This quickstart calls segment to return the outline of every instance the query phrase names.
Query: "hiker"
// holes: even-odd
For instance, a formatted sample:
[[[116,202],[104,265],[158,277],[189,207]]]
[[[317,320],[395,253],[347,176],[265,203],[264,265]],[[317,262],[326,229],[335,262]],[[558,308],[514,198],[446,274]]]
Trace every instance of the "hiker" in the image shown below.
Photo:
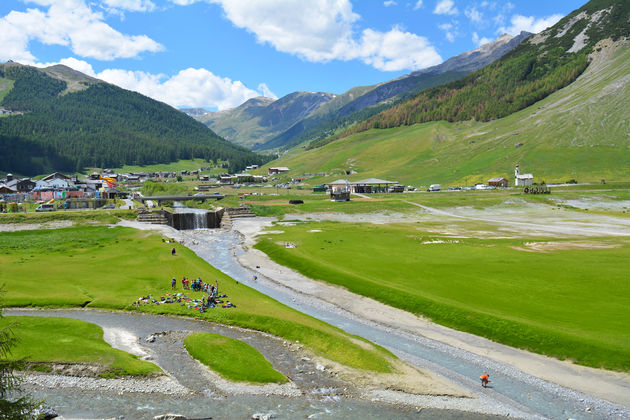
[[[176,254],[176,249],[174,248],[172,248],[172,256],[175,256]]]
[[[257,275],[253,275],[253,281],[256,281],[257,279]]]
[[[487,387],[488,383],[490,382],[489,380],[489,376],[488,374],[484,374],[480,376],[481,382],[481,384],[484,388]]]
[[[176,280],[174,276],[171,281],[171,286],[172,290],[175,290],[176,286]]]

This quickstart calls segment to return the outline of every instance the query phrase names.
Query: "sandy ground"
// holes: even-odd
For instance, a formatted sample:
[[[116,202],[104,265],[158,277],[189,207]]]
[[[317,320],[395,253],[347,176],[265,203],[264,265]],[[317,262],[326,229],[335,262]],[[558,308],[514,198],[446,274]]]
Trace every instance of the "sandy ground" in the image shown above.
[[[294,271],[273,262],[263,253],[250,247],[255,243],[256,237],[265,227],[271,226],[271,219],[242,219],[235,222],[234,229],[239,231],[243,236],[247,252],[239,258],[241,264],[285,286],[304,294],[313,296],[343,308],[361,318],[412,334],[426,337],[486,357],[515,366],[522,371],[529,374],[574,390],[598,397],[608,401],[630,407],[630,375],[584,367],[505,346],[480,337],[443,327],[409,313],[352,293],[339,287],[312,280]],[[567,226],[555,226],[554,231],[564,233],[576,232]],[[595,233],[590,228],[587,237]],[[448,212],[438,211],[449,216]]]

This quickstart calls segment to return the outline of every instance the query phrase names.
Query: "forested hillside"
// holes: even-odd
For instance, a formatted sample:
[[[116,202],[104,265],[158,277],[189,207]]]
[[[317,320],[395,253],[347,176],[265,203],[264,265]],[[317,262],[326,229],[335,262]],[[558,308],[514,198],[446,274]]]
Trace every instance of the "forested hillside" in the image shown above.
[[[630,35],[630,3],[626,0],[592,0],[580,9],[573,12],[554,26],[531,38],[496,62],[459,80],[421,92],[413,98],[381,113],[347,131],[344,135],[373,128],[386,128],[438,120],[455,121],[464,121],[468,120],[487,121],[507,116],[536,102],[573,82],[588,66],[588,56],[600,40],[611,38],[615,40]]]
[[[13,81],[13,86],[6,94],[0,104],[3,109],[24,112],[0,118],[0,170],[27,175],[33,175],[55,170],[72,172],[88,167],[114,167],[129,164],[139,165],[171,162],[181,159],[202,158],[211,161],[228,161],[230,171],[237,171],[252,163],[263,164],[265,158],[224,140],[202,124],[171,107],[139,94],[104,83],[86,83],[87,89],[65,94],[67,83],[51,77],[38,69],[11,63],[0,65],[0,78]]]

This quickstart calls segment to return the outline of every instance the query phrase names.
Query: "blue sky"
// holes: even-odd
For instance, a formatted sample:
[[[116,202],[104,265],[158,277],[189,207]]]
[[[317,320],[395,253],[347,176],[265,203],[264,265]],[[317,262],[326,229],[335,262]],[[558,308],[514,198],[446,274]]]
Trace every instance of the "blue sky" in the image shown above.
[[[563,16],[585,4],[585,0],[266,0],[0,0],[0,62],[9,60],[40,66],[61,63],[124,88],[137,91],[176,107],[201,107],[212,110],[234,107],[254,96],[280,97],[299,90],[341,93],[355,86],[368,85],[390,80],[412,71],[438,64],[442,61],[495,39],[504,32],[514,35],[523,30],[538,32],[556,22]]]

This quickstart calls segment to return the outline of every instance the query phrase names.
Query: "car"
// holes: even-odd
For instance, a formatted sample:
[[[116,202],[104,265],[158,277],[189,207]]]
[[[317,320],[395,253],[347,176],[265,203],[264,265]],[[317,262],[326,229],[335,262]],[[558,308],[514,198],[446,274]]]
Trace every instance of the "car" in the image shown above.
[[[113,204],[108,204],[102,207],[104,209],[114,209],[117,207]]]
[[[49,204],[42,204],[35,209],[36,212],[41,212],[56,211],[55,205],[51,203]]]

